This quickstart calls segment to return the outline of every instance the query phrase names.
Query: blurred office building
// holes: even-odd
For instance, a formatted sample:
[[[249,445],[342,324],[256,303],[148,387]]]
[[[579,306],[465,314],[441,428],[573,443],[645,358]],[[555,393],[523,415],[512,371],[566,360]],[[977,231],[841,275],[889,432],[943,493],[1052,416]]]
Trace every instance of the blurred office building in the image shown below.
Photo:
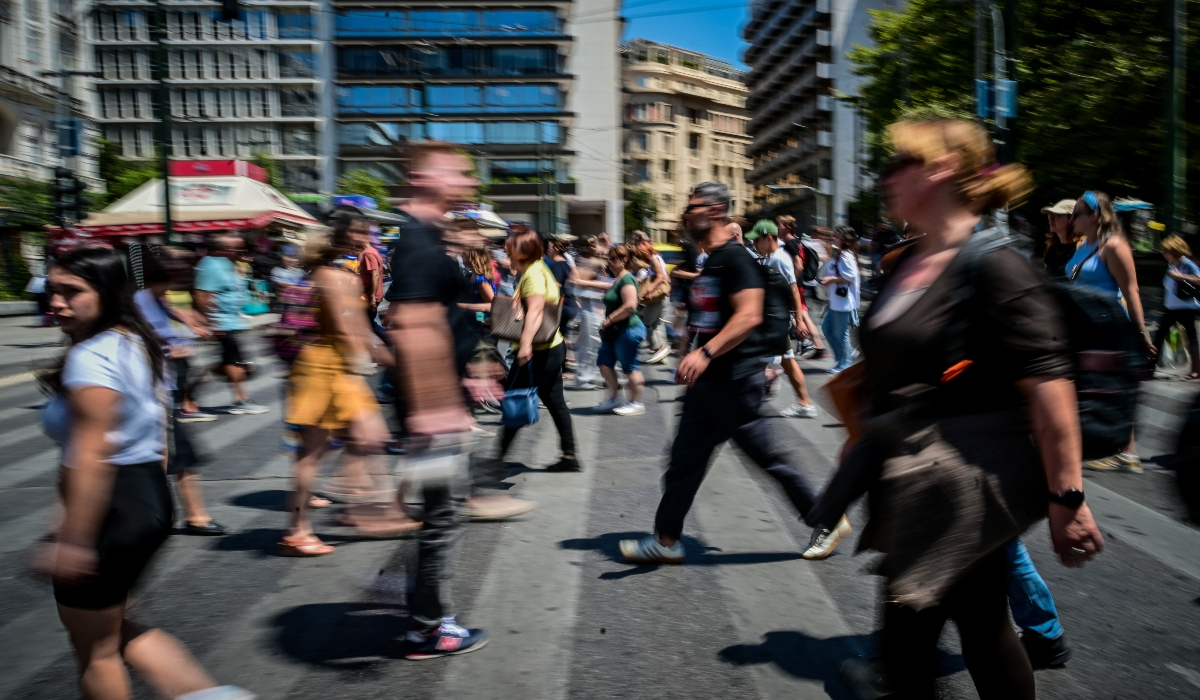
[[[632,186],[648,190],[657,201],[657,216],[647,224],[647,232],[657,241],[665,241],[676,231],[691,188],[701,182],[715,180],[729,184],[733,197],[731,212],[741,213],[750,205],[750,188],[745,178],[752,163],[746,154],[751,141],[747,131],[749,116],[745,108],[747,96],[743,73],[729,64],[706,55],[647,40],[635,39],[622,49],[625,108],[624,158],[627,176]]]
[[[749,44],[743,59],[751,68],[745,80],[750,94],[746,105],[751,115],[749,130],[753,140],[749,150],[754,165],[747,178],[755,188],[752,214],[758,216],[795,215],[801,231],[809,231],[813,226],[830,227],[847,223],[847,205],[865,185],[866,174],[861,167],[863,128],[851,102],[835,99],[835,95],[855,96],[860,79],[851,72],[852,65],[844,55],[856,45],[870,45],[867,29],[871,9],[895,9],[898,0],[755,0],[742,36]],[[772,192],[768,185],[785,186]]]

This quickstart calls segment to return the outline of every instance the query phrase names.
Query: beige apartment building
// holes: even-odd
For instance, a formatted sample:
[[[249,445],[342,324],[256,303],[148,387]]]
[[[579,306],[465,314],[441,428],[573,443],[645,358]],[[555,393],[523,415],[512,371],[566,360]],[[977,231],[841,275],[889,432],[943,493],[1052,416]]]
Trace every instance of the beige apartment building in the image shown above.
[[[742,73],[729,64],[706,55],[655,42],[637,39],[621,49],[624,56],[623,79],[625,102],[623,156],[627,183],[651,191],[658,203],[657,219],[647,223],[647,230],[658,242],[673,237],[692,186],[713,179],[727,183],[733,192],[732,213],[742,213],[753,196],[745,177],[752,164],[746,153],[752,138],[746,133],[749,116],[745,108],[747,93]]]

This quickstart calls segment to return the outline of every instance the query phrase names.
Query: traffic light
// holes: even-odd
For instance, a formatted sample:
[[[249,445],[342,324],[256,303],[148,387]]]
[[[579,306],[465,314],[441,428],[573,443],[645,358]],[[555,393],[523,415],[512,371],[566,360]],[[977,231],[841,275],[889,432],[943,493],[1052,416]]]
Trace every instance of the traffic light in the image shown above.
[[[55,218],[59,225],[65,227],[72,221],[81,221],[87,216],[86,205],[86,199],[83,194],[87,186],[76,177],[73,171],[68,168],[59,166],[55,169],[54,192]]]

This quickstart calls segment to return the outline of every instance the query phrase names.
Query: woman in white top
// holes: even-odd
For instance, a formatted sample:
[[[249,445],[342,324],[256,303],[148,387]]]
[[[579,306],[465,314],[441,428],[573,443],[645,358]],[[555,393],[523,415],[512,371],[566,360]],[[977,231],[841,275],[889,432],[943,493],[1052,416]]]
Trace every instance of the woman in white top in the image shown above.
[[[1187,296],[1186,292],[1200,287],[1200,267],[1190,259],[1191,251],[1186,242],[1178,236],[1170,236],[1162,241],[1162,252],[1169,264],[1163,281],[1164,291],[1164,310],[1154,337],[1156,356],[1160,357],[1168,333],[1175,324],[1181,324],[1186,332],[1191,363],[1191,371],[1186,378],[1191,381],[1200,377],[1200,345],[1196,333],[1196,321],[1200,313],[1200,300],[1195,296]],[[1185,290],[1185,295],[1180,294],[1180,290]]]
[[[826,287],[828,295],[828,308],[822,324],[822,329],[835,356],[835,365],[827,371],[833,374],[848,368],[852,364],[853,350],[851,342],[851,328],[859,325],[858,312],[860,297],[860,276],[857,258],[858,236],[850,226],[840,226],[835,231],[834,243],[840,247],[840,255],[834,256],[826,263],[820,283]]]
[[[125,665],[133,666],[162,696],[179,699],[206,690],[205,698],[253,698],[251,694],[230,686],[219,688],[176,639],[159,630],[146,630],[124,618],[128,595],[147,564],[172,530],[172,503],[165,472],[167,396],[162,346],[136,310],[122,257],[109,249],[83,248],[63,255],[49,272],[47,291],[55,318],[73,342],[61,364],[40,377],[51,398],[42,414],[45,433],[63,446],[60,488],[64,511],[57,531],[37,559],[39,569],[51,575],[60,618],[66,628],[79,663],[84,698],[129,698],[130,687]]]

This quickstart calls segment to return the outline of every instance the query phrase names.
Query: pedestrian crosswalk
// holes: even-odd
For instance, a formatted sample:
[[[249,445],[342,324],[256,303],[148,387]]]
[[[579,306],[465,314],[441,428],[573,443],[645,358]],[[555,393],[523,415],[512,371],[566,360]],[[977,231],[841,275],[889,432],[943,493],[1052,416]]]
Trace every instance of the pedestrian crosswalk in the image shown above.
[[[149,573],[134,617],[176,634],[221,681],[249,687],[265,699],[334,697],[457,698],[850,698],[836,674],[842,659],[873,653],[877,580],[867,574],[872,556],[851,557],[855,536],[825,563],[798,558],[808,533],[768,481],[745,467],[733,446],[721,448],[686,524],[684,542],[690,560],[682,567],[630,566],[616,555],[619,539],[650,531],[680,393],[661,369],[651,369],[644,416],[594,415],[588,408],[602,392],[574,392],[570,398],[583,473],[548,473],[541,469],[558,458],[557,436],[548,420],[522,431],[508,458],[523,465],[507,479],[512,494],[539,502],[537,510],[508,522],[469,524],[459,553],[453,596],[461,623],[487,628],[493,641],[482,652],[418,665],[400,659],[405,585],[415,549],[413,540],[360,540],[333,524],[328,510],[316,516],[316,532],[339,549],[329,557],[300,560],[276,557],[275,545],[285,524],[284,495],[289,486],[290,462],[279,450],[279,379],[264,371],[250,383],[252,396],[273,407],[270,415],[227,417],[194,428],[214,460],[202,471],[213,516],[234,531],[225,538],[172,537]],[[1164,669],[1167,662],[1192,673],[1200,670],[1181,642],[1152,662],[1111,662],[1095,607],[1118,604],[1114,581],[1155,587],[1144,614],[1164,624],[1197,625],[1190,601],[1200,577],[1199,533],[1123,492],[1121,481],[1105,474],[1088,481],[1106,534],[1115,533],[1109,553],[1081,573],[1051,568],[1043,532],[1031,530],[1029,544],[1060,602],[1069,631],[1084,650],[1067,670],[1038,674],[1042,697],[1136,697],[1097,690],[1135,681],[1157,688],[1156,697],[1187,697],[1187,674]],[[55,449],[48,447],[0,467],[0,572],[0,698],[74,698],[74,665],[48,588],[19,573],[30,547],[54,514]],[[843,434],[837,420],[824,409],[817,419],[777,419],[780,434],[818,484],[827,479]],[[945,647],[947,697],[973,697],[951,632]],[[30,387],[8,387],[0,396],[9,405],[36,402]],[[27,432],[27,416],[13,413],[5,424]],[[776,410],[791,402],[785,386],[772,400]],[[1180,580],[1192,581],[1191,597],[1176,592]],[[860,529],[863,515],[856,506],[850,520]],[[140,685],[136,697],[152,697]]]

